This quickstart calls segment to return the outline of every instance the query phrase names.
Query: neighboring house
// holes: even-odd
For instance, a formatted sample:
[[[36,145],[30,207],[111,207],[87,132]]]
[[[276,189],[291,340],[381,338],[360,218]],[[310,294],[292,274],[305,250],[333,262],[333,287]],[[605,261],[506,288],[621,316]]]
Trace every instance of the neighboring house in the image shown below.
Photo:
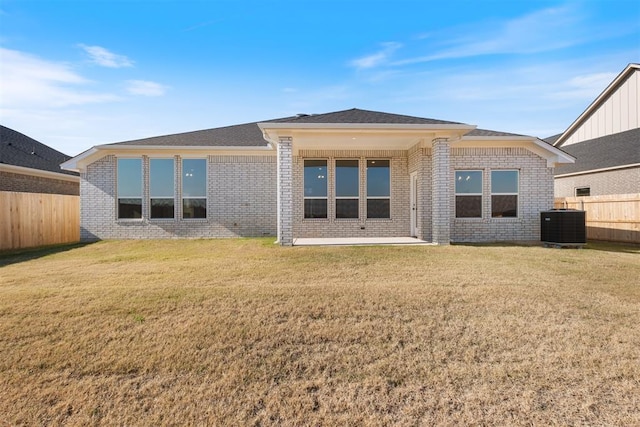
[[[576,163],[560,165],[555,172],[555,197],[591,196],[640,193],[640,64],[629,64],[614,80],[572,124],[564,133],[548,138],[547,142],[551,143],[576,158]]]
[[[5,191],[75,195],[79,195],[79,185],[80,179],[77,172],[72,172],[60,169],[60,164],[71,158],[27,136],[4,126],[0,126],[0,191]]]
[[[553,207],[553,172],[556,165],[574,161],[566,153],[534,137],[478,129],[467,124],[355,109],[324,114],[304,115],[186,133],[97,146],[64,163],[63,167],[81,173],[81,239],[86,240],[117,238],[137,238],[216,237],[277,235],[280,245],[293,245],[298,238],[323,237],[387,237],[414,236],[434,243],[523,240],[539,240],[540,211]]]

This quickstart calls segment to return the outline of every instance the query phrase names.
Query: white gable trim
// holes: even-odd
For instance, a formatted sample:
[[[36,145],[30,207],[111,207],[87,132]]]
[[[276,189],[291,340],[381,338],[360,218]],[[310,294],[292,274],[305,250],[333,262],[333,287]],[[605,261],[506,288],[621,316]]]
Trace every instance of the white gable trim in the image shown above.
[[[554,146],[559,147],[590,117],[615,91],[615,90],[635,72],[640,70],[640,64],[634,63],[630,63],[609,85],[566,130],[561,135],[554,143]]]

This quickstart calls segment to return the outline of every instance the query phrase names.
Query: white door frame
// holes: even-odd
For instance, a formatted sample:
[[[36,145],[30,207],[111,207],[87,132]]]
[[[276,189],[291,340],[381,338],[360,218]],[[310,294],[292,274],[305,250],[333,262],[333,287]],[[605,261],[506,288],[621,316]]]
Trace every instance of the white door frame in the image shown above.
[[[417,172],[412,172],[410,175],[410,235],[413,237],[419,237],[420,235],[418,200],[418,176]]]

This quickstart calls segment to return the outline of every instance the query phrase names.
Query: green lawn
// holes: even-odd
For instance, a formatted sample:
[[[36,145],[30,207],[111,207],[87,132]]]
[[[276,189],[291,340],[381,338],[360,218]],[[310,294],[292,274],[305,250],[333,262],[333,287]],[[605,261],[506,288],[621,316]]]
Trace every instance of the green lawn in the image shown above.
[[[510,425],[640,425],[640,247],[592,244],[581,250],[503,245],[280,248],[269,239],[233,239],[223,240],[118,241],[0,254],[0,426],[9,425]]]

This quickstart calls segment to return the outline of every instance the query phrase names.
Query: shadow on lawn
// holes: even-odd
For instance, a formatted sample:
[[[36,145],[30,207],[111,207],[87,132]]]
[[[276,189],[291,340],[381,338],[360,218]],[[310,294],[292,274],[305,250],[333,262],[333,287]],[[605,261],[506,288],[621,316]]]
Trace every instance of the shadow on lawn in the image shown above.
[[[58,245],[42,247],[19,249],[21,250],[13,250],[0,252],[0,267],[23,262],[44,257],[47,256],[83,247],[91,244],[94,242],[85,242],[83,243],[78,243]]]
[[[591,250],[609,252],[621,253],[640,254],[640,245],[631,243],[622,243],[602,241],[595,241],[591,240],[579,250]],[[542,247],[542,242],[492,242],[490,243],[456,243],[453,245],[460,246],[487,247]],[[549,250],[576,250],[576,247],[570,247],[556,248],[550,247]]]

